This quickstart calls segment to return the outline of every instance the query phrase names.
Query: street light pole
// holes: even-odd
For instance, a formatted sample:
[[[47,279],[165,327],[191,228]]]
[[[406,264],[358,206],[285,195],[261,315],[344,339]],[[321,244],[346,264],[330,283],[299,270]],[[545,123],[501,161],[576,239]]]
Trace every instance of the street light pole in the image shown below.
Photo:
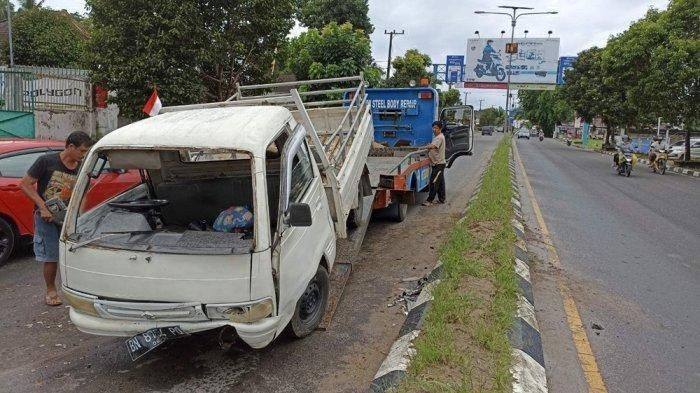
[[[557,11],[541,12],[528,12],[517,14],[517,10],[532,10],[533,8],[529,7],[507,6],[503,5],[498,7],[512,10],[512,14],[503,12],[495,12],[475,11],[476,14],[488,14],[505,15],[511,18],[511,36],[510,45],[512,49],[514,41],[514,32],[518,18],[524,15],[547,14],[557,14]],[[510,118],[509,114],[510,110],[510,90],[512,67],[512,51],[509,52],[509,61],[507,73],[507,78],[506,111],[506,117],[505,121],[504,132],[509,131],[510,121],[509,123]]]
[[[504,129],[504,133],[510,131],[510,118],[509,114],[510,112],[509,108],[510,100],[510,90],[512,67],[512,58],[513,54],[511,49],[509,56],[509,63],[507,73],[507,82],[506,105],[505,122]],[[516,24],[517,19],[516,15],[516,11],[519,7],[513,7],[513,14],[511,24],[511,38],[510,43],[511,48],[513,47],[514,39],[514,32]]]

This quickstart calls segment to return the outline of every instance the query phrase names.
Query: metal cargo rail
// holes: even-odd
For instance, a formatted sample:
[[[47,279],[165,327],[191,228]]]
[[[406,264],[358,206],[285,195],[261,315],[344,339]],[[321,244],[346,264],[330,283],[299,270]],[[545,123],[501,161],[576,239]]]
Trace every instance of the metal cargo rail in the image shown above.
[[[343,238],[347,236],[345,224],[351,210],[358,207],[358,193],[366,195],[371,193],[368,179],[364,187],[360,180],[366,173],[366,163],[373,137],[372,119],[364,79],[362,74],[358,76],[252,85],[236,85],[236,93],[224,101],[219,102],[168,107],[162,108],[161,113],[189,110],[242,106],[283,106],[290,110],[297,121],[305,127],[309,143],[315,159],[323,173],[324,182],[338,237]],[[351,99],[342,98],[349,92],[353,93]],[[334,87],[344,84],[352,87]],[[282,88],[289,92],[281,92]]]

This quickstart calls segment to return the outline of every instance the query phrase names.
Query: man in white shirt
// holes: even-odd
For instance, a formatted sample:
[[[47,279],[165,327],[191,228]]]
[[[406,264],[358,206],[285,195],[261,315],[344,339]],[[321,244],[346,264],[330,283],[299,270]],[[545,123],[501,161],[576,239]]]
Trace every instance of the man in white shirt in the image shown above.
[[[445,151],[445,137],[442,131],[442,123],[436,120],[432,125],[432,129],[434,136],[432,142],[425,147],[429,150],[429,158],[431,162],[431,171],[429,187],[429,196],[422,206],[428,206],[432,205],[436,195],[440,204],[445,203],[446,195],[446,191],[444,175],[444,171],[446,166]]]

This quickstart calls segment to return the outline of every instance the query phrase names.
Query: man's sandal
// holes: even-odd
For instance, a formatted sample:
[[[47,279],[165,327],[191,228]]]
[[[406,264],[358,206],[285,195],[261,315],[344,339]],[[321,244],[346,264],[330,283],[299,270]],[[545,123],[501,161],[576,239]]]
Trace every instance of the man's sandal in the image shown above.
[[[51,306],[58,306],[62,304],[62,302],[60,298],[57,293],[52,294],[54,295],[47,294],[45,297],[45,301],[46,305]]]

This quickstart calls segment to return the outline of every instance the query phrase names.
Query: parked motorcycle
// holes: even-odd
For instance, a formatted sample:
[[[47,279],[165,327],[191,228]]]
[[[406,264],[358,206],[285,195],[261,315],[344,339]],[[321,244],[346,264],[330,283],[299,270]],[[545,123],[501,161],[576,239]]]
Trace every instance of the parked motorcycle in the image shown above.
[[[506,73],[505,69],[502,65],[501,57],[496,54],[491,54],[492,61],[489,66],[488,64],[478,59],[478,63],[474,70],[478,79],[485,75],[488,76],[495,76],[498,81],[503,81],[506,77]]]

